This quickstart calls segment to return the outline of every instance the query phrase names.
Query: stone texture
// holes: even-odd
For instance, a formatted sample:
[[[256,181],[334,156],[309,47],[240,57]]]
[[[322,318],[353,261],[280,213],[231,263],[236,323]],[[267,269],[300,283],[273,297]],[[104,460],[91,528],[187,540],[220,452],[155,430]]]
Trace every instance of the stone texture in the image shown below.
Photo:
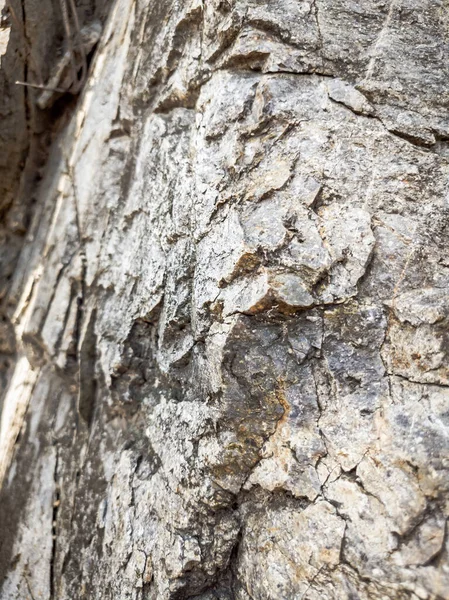
[[[14,173],[4,230],[11,237],[13,207],[26,207],[32,222],[23,224],[2,278],[1,352],[7,362],[0,375],[6,389],[1,434],[0,567],[2,599],[85,599],[320,600],[449,599],[448,495],[449,491],[448,240],[448,14],[442,1],[319,0],[158,2],[122,0],[96,7],[87,1],[78,3],[83,24],[97,18],[105,22],[86,86],[78,100],[62,99],[60,120],[45,126],[51,133],[37,184],[35,167],[29,166],[21,189]],[[8,46],[0,64],[7,76],[14,49]],[[43,29],[30,38],[38,52]],[[48,17],[57,38],[61,21]],[[31,210],[25,189],[32,189],[35,201]],[[23,133],[19,115],[11,121]],[[39,117],[51,121],[53,108]]]

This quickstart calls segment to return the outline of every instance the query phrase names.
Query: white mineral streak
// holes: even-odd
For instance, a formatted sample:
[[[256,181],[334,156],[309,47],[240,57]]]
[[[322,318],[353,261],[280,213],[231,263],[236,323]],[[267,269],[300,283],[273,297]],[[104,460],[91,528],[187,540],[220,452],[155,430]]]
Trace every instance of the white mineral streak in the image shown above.
[[[18,360],[13,374],[10,381],[7,393],[3,400],[0,429],[0,485],[2,484],[8,468],[11,462],[15,443],[22,427],[24,418],[37,376],[37,372],[33,371],[26,357],[23,356]]]
[[[85,89],[69,125],[54,145],[33,221],[9,290],[17,341],[24,350],[7,393],[1,434],[4,510],[12,513],[1,551],[7,554],[1,600],[40,599],[221,600],[432,600],[449,599],[449,551],[447,531],[449,488],[449,383],[448,138],[449,16],[441,0],[378,0],[176,1],[117,0],[111,9]]]

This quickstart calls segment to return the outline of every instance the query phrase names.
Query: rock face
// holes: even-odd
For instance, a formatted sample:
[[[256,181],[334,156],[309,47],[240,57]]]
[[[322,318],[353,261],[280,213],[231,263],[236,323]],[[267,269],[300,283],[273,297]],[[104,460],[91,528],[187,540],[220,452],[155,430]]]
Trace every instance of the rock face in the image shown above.
[[[276,0],[115,1],[110,8],[85,88],[52,139],[29,225],[12,276],[5,277],[1,351],[13,356],[15,368],[6,374],[1,439],[0,557],[1,599],[258,600],[449,599],[449,546],[446,521],[449,508],[449,263],[448,259],[449,95],[449,15],[444,0]],[[85,24],[95,13],[87,1],[78,3]]]

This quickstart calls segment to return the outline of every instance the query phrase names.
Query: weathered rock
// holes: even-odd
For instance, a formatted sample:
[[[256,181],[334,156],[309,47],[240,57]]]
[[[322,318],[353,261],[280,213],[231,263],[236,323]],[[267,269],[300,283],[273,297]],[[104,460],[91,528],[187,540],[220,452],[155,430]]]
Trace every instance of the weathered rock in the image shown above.
[[[164,2],[117,0],[111,8],[79,102],[59,106],[63,115],[47,140],[39,186],[31,157],[19,187],[17,153],[26,146],[22,103],[10,120],[17,129],[17,140],[5,167],[11,174],[2,243],[7,259],[0,275],[2,382],[6,386],[1,434],[0,567],[2,599],[248,599],[364,600],[449,598],[448,497],[449,491],[448,240],[448,16],[442,1],[320,0]],[[101,17],[108,5],[82,2],[81,23]],[[10,77],[15,46],[8,47],[0,68]],[[62,31],[60,17],[48,17],[54,36],[46,51]],[[41,49],[44,32],[36,22],[30,40]],[[19,207],[34,218],[21,221]],[[52,122],[52,111],[38,117]]]

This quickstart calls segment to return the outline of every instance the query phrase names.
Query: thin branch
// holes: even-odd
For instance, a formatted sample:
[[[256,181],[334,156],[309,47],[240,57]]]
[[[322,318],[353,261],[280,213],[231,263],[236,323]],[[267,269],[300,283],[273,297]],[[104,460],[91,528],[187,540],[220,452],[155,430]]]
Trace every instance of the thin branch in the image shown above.
[[[60,0],[60,5],[63,23],[65,32],[67,48],[70,56],[70,60],[73,73],[76,79],[77,70],[75,57],[73,47],[73,41],[71,28],[67,5],[65,0]]]
[[[59,92],[63,93],[67,91],[61,88],[56,88],[43,85],[26,82],[25,82],[18,80],[14,82],[16,85],[20,85],[48,91]]]
[[[17,27],[18,31],[26,50],[25,55],[19,50],[20,54],[25,62],[29,56],[32,66],[36,73],[39,81],[42,82],[43,80],[41,71],[38,63],[35,59],[33,55],[32,47],[26,35],[25,30],[24,24],[20,20],[17,15],[12,5],[11,0],[7,0],[6,5],[13,20]]]
[[[78,43],[78,47],[81,55],[82,66],[81,76],[79,80],[77,78],[77,70],[75,70],[74,75],[74,79],[77,83],[73,91],[76,93],[80,90],[84,83],[87,76],[87,60],[82,36],[76,8],[74,0],[69,0],[69,2],[71,9],[75,26],[75,32],[77,39]],[[72,48],[73,51],[73,45]]]

